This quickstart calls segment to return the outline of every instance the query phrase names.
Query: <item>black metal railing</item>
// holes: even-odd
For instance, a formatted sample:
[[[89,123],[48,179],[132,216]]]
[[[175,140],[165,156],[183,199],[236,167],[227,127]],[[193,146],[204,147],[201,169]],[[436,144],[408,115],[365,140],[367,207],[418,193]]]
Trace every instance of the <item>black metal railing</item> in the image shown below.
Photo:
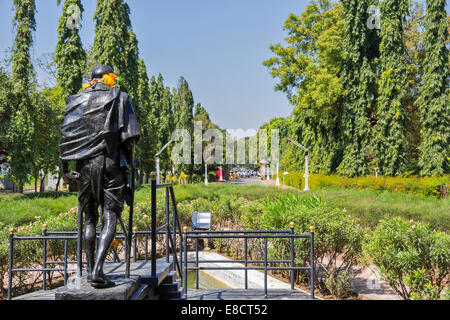
[[[300,235],[294,233],[294,224],[291,223],[291,230],[270,230],[248,231],[238,231],[234,230],[228,231],[210,231],[194,230],[188,231],[187,227],[184,228],[184,245],[185,249],[184,276],[184,295],[186,300],[188,292],[187,283],[187,272],[190,270],[196,270],[196,289],[199,289],[199,270],[244,270],[245,278],[245,289],[248,289],[248,270],[264,270],[264,297],[268,298],[267,281],[267,274],[268,270],[290,270],[291,289],[295,291],[294,280],[294,270],[305,270],[310,271],[310,282],[311,298],[315,299],[314,292],[314,227],[311,227],[309,234],[304,234]],[[244,259],[238,260],[199,260],[199,239],[244,239]],[[268,239],[290,239],[290,260],[268,260]],[[310,267],[296,267],[295,264],[294,240],[299,238],[306,239],[310,239]],[[248,260],[248,239],[264,239],[264,256],[263,260]],[[189,261],[187,255],[187,239],[195,240],[195,260]],[[203,267],[199,266],[206,263],[244,263],[244,266],[234,267]],[[287,267],[271,266],[268,264],[291,264]],[[249,266],[249,264],[263,264],[263,266]],[[189,264],[194,264],[194,267],[190,267]]]
[[[76,272],[81,276],[83,267],[87,262],[83,261],[82,248],[82,214],[78,214],[78,231],[48,231],[46,223],[43,227],[43,236],[16,236],[14,229],[10,230],[9,246],[8,283],[8,300],[12,299],[13,274],[19,272],[42,272],[42,289],[47,291],[47,280],[48,272],[54,271],[63,273],[64,279],[64,285],[67,285],[67,280],[69,273]],[[147,231],[139,231],[135,226],[128,235],[125,231],[118,231],[115,238],[118,240],[125,239],[125,262],[131,263],[131,254],[126,254],[133,249],[133,259],[135,263],[138,258],[138,245],[137,238],[144,236],[145,262],[151,261],[151,277],[156,279],[157,241],[157,235],[165,235],[165,256],[166,262],[170,263],[170,250],[172,250],[173,267],[173,271],[177,272],[183,282],[183,263],[184,241],[182,229],[178,215],[175,196],[172,183],[156,185],[156,176],[152,175],[151,186],[151,230]],[[36,265],[40,265],[43,267],[37,268],[14,268],[14,241],[43,241],[42,264],[36,261]],[[63,261],[47,261],[48,241],[64,241]],[[157,218],[156,191],[165,187],[165,223],[161,226],[157,227]],[[68,241],[77,241],[76,260],[69,260]],[[115,248],[113,248],[113,262],[120,262],[120,259]],[[177,256],[177,236],[179,241],[179,259]],[[172,204],[172,222],[170,218],[170,204]],[[151,255],[149,255],[149,239],[151,244]],[[100,229],[97,232],[97,240],[100,235]],[[76,268],[69,268],[69,265],[76,265]],[[56,268],[54,267],[62,264],[62,268]],[[130,251],[128,251],[128,243],[130,243]],[[129,276],[129,270],[126,270],[127,276]],[[53,269],[48,267],[53,265]],[[101,221],[99,227],[101,230]]]

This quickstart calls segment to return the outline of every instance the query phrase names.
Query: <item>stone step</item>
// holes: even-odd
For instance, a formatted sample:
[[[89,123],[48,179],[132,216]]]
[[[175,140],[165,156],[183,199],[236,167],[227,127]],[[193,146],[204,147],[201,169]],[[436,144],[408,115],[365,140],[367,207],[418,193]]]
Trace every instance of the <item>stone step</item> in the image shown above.
[[[178,290],[181,286],[181,282],[182,281],[178,280],[173,283],[169,283],[160,285],[157,290],[159,292],[157,293],[164,294],[174,292]]]
[[[176,271],[171,271],[162,282],[161,284],[170,284],[175,282],[176,280]]]
[[[150,289],[150,288],[148,285],[142,284],[142,286],[141,284],[130,298],[129,300],[146,300],[144,299],[148,296]]]
[[[160,294],[160,300],[170,300],[179,299],[183,297],[183,291],[184,293],[183,287],[180,287],[179,289],[175,291],[171,291],[164,294]]]

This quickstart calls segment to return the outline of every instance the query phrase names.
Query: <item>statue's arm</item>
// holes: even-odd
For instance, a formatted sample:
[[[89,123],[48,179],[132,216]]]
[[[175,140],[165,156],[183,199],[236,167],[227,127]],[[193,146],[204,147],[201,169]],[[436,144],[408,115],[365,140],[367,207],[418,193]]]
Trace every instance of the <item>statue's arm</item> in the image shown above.
[[[72,182],[76,182],[81,178],[81,174],[75,171],[70,171],[69,168],[69,162],[67,161],[61,161],[62,175],[64,182],[68,184]]]
[[[136,159],[135,152],[136,140],[132,138],[130,138],[123,143],[123,148],[128,165],[133,168],[137,168],[139,167],[139,163],[137,157]]]

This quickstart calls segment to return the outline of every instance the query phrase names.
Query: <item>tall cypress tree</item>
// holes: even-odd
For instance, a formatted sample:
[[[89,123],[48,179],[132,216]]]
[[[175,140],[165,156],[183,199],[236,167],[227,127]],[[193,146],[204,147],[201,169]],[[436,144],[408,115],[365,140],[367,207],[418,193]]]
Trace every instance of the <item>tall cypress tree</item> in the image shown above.
[[[173,125],[173,117],[171,101],[172,99],[171,95],[170,88],[164,86],[163,78],[161,74],[159,74],[157,83],[160,94],[160,106],[158,127],[158,133],[159,139],[161,143],[161,147],[165,145],[172,137]],[[168,149],[161,156],[161,168],[162,172],[170,170],[170,154]]]
[[[139,52],[138,51],[138,42],[135,35],[132,30],[130,18],[130,10],[128,5],[122,0],[98,0],[94,18],[96,25],[95,29],[96,33],[93,48],[93,54],[98,63],[109,65],[114,69],[118,76],[118,85],[120,89],[129,93],[133,101],[137,98],[136,88],[138,71]]]
[[[184,77],[180,77],[180,78],[176,92],[174,108],[176,122],[175,123],[175,129],[187,129],[189,132],[191,137],[193,137],[193,120],[194,116],[193,114],[194,102],[193,95],[191,91],[187,82]],[[190,175],[192,174],[193,170],[193,164],[189,165],[183,164],[178,169]],[[191,156],[191,163],[193,163],[192,154]]]
[[[373,103],[372,98],[373,94],[372,89],[374,85],[375,77],[370,64],[370,59],[373,54],[370,40],[374,38],[369,35],[373,31],[368,28],[366,24],[368,17],[367,11],[370,1],[366,0],[342,0],[345,23],[345,39],[344,44],[347,57],[344,61],[341,76],[343,87],[346,88],[345,102],[343,106],[342,124],[343,134],[343,159],[338,169],[339,173],[347,176],[364,175],[370,173],[369,162],[369,156],[372,135],[369,114]]]
[[[79,29],[75,27],[69,28],[70,24],[68,24],[69,21],[74,12],[71,11],[72,8],[79,8],[80,16],[81,20],[81,15],[84,10],[80,0],[66,0],[63,7],[62,15],[59,21],[58,30],[58,40],[55,55],[55,61],[58,66],[57,76],[58,82],[62,89],[64,98],[77,93],[81,89],[83,76],[86,66],[86,53],[82,46],[82,43],[79,34]]]
[[[424,66],[423,85],[418,102],[423,126],[422,133],[422,142],[419,148],[420,150],[419,165],[421,168],[421,174],[426,176],[435,175],[441,175],[449,172],[450,143],[450,115],[449,90],[448,81],[449,77],[448,58],[448,50],[446,46],[448,39],[448,31],[446,9],[446,0],[428,0],[425,21],[424,45],[425,49],[425,57]]]
[[[8,175],[11,180],[19,185],[20,191],[23,191],[23,186],[28,180],[28,174],[31,173],[33,160],[32,143],[34,131],[34,126],[33,117],[36,115],[33,109],[31,97],[35,80],[35,76],[31,60],[30,51],[33,42],[32,33],[36,28],[35,13],[36,9],[34,0],[14,0],[15,15],[13,19],[16,32],[16,36],[14,42],[12,60],[13,64],[12,71],[12,81],[14,85],[14,90],[15,108],[12,112],[10,127],[7,134],[9,149],[8,161],[10,168]]]
[[[143,60],[139,60],[138,65],[137,97],[134,108],[141,131],[141,137],[136,148],[136,154],[140,162],[141,183],[144,173],[148,174],[153,171],[152,162],[155,146],[154,135],[152,125],[148,118],[151,113],[151,108],[150,93],[149,80],[145,63]]]
[[[377,103],[377,124],[378,128],[377,147],[377,157],[378,165],[382,174],[395,176],[399,174],[403,168],[405,160],[404,155],[404,143],[406,119],[407,115],[403,100],[406,94],[407,78],[407,73],[405,63],[404,26],[406,16],[408,8],[408,0],[387,0],[381,3],[381,39],[380,52],[381,74],[379,85],[379,95]]]

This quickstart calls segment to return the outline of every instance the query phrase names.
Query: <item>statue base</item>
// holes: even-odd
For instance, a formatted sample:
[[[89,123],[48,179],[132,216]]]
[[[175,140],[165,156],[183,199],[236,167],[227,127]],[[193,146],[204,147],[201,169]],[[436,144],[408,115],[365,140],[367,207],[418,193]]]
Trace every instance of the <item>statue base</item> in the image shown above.
[[[133,262],[130,266],[130,278],[125,278],[125,263],[105,263],[104,268],[104,272],[108,279],[115,283],[114,287],[102,289],[97,289],[93,287],[87,281],[87,274],[83,271],[82,277],[74,276],[69,278],[66,286],[60,288],[55,291],[55,300],[134,300],[151,299],[153,292],[169,274],[172,269],[172,263],[167,263],[162,259],[158,259],[157,264],[157,273],[156,277],[151,277],[151,262]]]

